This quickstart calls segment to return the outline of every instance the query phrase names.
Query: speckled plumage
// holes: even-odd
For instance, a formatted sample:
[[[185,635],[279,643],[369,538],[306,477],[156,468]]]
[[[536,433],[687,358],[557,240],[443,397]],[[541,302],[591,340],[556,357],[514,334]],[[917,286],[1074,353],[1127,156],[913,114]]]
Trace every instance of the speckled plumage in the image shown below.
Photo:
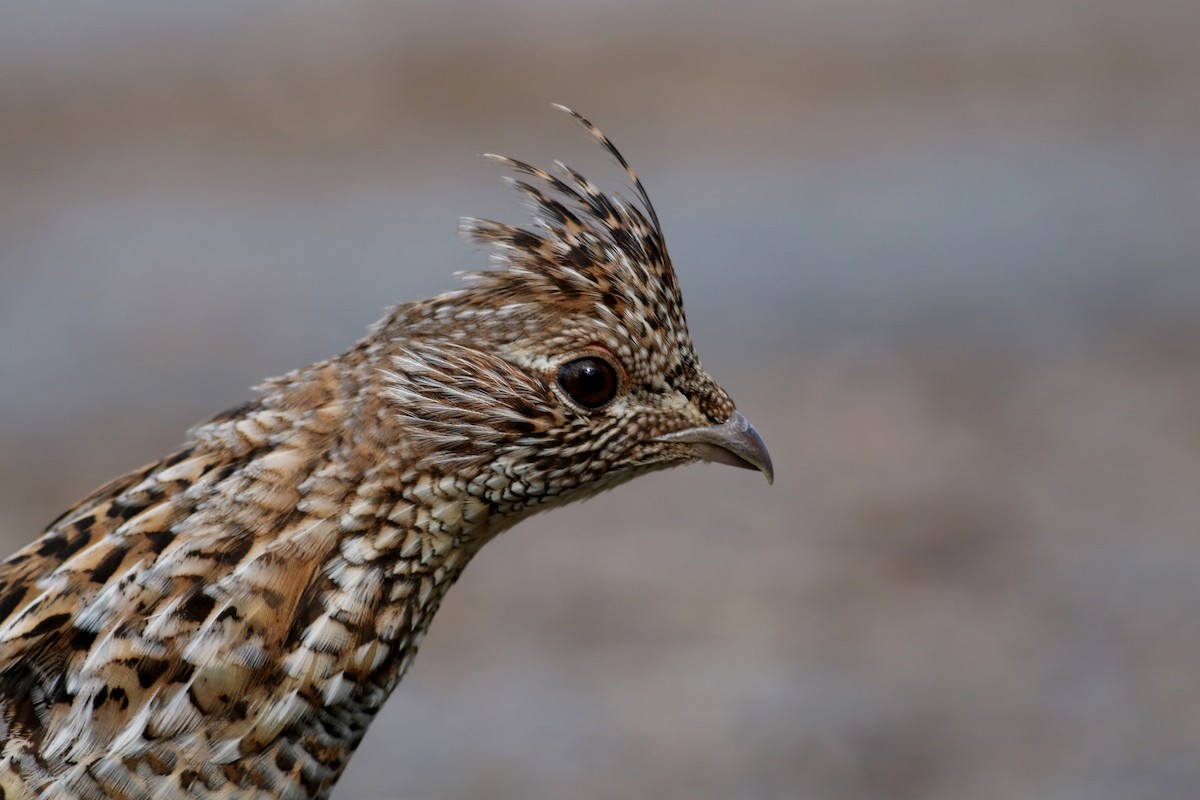
[[[268,382],[259,398],[195,428],[186,444],[172,455],[107,484],[54,521],[39,539],[0,564],[0,794],[5,798],[327,797],[371,720],[402,676],[446,590],[485,541],[540,508],[589,496],[648,471],[703,458],[771,470],[765,449],[724,392],[701,369],[689,339],[676,281],[657,219],[639,181],[629,172],[640,202],[605,194],[561,163],[556,174],[503,158],[520,176],[514,183],[533,203],[536,221],[529,230],[476,219],[463,223],[468,236],[490,245],[498,268],[469,275],[467,288],[395,307],[352,350]],[[621,379],[614,398],[597,410],[580,406],[556,381],[561,364],[590,354],[613,361]],[[579,119],[628,171],[624,159],[588,121]]]

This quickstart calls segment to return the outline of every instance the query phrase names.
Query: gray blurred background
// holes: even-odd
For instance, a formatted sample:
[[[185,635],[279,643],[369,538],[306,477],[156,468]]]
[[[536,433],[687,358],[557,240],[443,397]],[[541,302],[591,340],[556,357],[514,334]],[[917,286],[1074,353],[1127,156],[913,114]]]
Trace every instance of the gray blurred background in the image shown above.
[[[192,423],[248,398],[255,382],[344,349],[390,304],[452,287],[452,271],[483,266],[486,255],[456,240],[458,215],[523,219],[485,150],[538,161],[559,157],[617,181],[619,173],[550,102],[568,103],[598,120],[644,177],[664,221],[702,359],[768,439],[779,476],[773,488],[752,474],[706,465],[677,470],[529,522],[489,546],[450,595],[413,669],[362,746],[335,796],[345,799],[568,798],[1065,799],[1200,798],[1200,5],[1190,0],[800,0],[705,7],[698,3],[393,3],[365,0],[49,3],[0,0],[0,533],[12,550],[99,483],[168,451]]]

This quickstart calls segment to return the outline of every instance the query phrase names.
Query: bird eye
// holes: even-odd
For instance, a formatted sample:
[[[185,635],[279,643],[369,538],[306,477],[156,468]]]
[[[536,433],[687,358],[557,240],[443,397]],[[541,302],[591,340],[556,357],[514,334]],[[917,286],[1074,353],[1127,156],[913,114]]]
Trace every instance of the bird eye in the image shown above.
[[[606,360],[592,355],[569,362],[561,367],[558,374],[558,383],[571,398],[584,407],[591,409],[596,409],[610,402],[616,394],[619,386],[619,380],[615,368]]]

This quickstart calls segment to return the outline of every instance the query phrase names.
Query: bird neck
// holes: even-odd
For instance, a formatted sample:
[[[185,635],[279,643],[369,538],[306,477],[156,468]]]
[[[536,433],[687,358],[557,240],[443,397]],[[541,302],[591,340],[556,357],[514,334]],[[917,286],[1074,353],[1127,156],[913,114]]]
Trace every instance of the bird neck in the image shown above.
[[[382,353],[362,345],[345,355],[272,380],[259,402],[194,431],[199,445],[223,451],[230,461],[239,462],[239,482],[221,498],[225,516],[241,515],[244,506],[255,521],[255,532],[279,540],[263,549],[294,553],[286,580],[297,593],[295,618],[283,646],[294,653],[296,670],[311,673],[312,689],[329,706],[353,706],[356,713],[374,713],[405,671],[445,593],[481,546],[503,527],[493,513],[494,505],[474,491],[468,476],[441,474],[398,428],[380,385]]]

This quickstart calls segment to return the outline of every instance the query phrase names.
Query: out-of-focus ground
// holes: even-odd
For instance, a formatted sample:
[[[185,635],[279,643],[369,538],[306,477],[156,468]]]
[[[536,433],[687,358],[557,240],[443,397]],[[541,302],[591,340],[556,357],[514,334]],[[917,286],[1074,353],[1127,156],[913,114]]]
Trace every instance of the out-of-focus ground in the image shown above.
[[[485,263],[453,233],[460,213],[519,220],[522,212],[478,153],[492,150],[543,162],[555,156],[619,177],[550,102],[566,102],[595,117],[642,173],[665,223],[701,357],[766,437],[776,462],[776,486],[731,469],[702,465],[650,477],[598,499],[536,518],[489,546],[450,595],[413,670],[373,728],[339,788],[338,798],[796,798],[961,800],[1200,797],[1200,4],[1190,2],[914,0],[729,4],[722,12],[687,3],[517,4],[330,2],[245,4],[113,1],[64,9],[25,1],[0,3],[0,534],[10,550],[99,483],[169,450],[192,422],[246,399],[257,380],[342,350],[390,303],[451,287],[450,273]]]

